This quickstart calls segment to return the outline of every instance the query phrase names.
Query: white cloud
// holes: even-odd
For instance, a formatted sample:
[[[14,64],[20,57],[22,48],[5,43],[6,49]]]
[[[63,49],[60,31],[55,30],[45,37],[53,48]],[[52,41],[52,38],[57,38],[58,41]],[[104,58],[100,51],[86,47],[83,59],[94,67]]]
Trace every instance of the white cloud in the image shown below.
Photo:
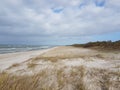
[[[44,37],[48,35],[53,37],[54,36],[61,36],[68,37],[73,36],[71,37],[82,36],[87,36],[97,34],[113,32],[120,31],[120,4],[119,6],[120,0],[62,0],[64,1],[58,0],[29,0],[3,0],[5,1],[0,1],[0,34],[10,33],[8,34],[11,35],[24,35],[28,36],[30,35],[35,36],[37,35],[41,37]],[[96,5],[95,1],[100,2],[101,2],[105,1],[103,6]],[[58,10],[62,9],[61,10],[61,11]]]

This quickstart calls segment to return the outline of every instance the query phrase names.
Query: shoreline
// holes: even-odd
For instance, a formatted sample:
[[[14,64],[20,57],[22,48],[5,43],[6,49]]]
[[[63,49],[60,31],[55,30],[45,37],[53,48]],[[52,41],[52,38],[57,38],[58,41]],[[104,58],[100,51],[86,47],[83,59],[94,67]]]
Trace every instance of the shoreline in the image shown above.
[[[20,52],[10,53],[0,54],[0,70],[4,70],[11,66],[13,64],[21,63],[28,60],[29,59],[37,56],[43,53],[55,48],[56,47],[54,47],[50,48],[41,50],[36,50],[30,51]]]
[[[12,47],[8,49],[8,48],[0,48],[0,54],[19,53],[19,52],[39,51],[40,50],[50,49],[50,48],[53,48],[58,46],[49,46],[49,47],[48,46],[47,47],[45,46],[46,48],[43,48],[43,46],[41,46],[41,48],[40,47],[38,48],[38,47],[35,47],[35,48],[34,47],[29,47],[29,48],[31,48],[31,49],[28,49],[28,47],[25,48],[25,47],[21,47],[22,48],[22,50],[19,50],[20,48]],[[13,48],[15,48],[13,49]],[[15,49],[15,50],[14,50]],[[5,52],[4,52],[5,51]]]
[[[44,49],[35,50],[23,51],[12,52],[4,53],[0,53],[0,55],[9,54],[13,54],[22,53],[31,52],[44,50],[49,49],[51,48],[46,48]]]

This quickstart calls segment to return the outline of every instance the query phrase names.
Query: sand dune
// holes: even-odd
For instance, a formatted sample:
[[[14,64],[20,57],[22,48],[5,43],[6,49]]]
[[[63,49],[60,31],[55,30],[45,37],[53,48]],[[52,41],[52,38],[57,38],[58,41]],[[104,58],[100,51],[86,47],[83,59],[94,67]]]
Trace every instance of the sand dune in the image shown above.
[[[5,90],[9,90],[10,85],[11,86],[11,79],[15,78],[13,79],[12,83],[16,85],[11,87],[11,88],[15,90],[120,90],[120,85],[119,87],[120,81],[120,52],[102,52],[90,49],[71,47],[73,46],[60,46],[62,47],[57,47],[45,50],[39,51],[34,51],[17,53],[0,55],[0,68],[2,71],[0,75],[1,75],[0,81],[0,89]]]

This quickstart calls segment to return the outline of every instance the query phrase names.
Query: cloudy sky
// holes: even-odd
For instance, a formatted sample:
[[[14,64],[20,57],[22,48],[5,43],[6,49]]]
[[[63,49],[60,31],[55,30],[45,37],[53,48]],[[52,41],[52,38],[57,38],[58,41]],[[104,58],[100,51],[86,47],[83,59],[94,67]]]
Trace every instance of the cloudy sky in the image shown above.
[[[0,0],[0,44],[67,44],[80,43],[84,43],[89,41],[104,40],[111,40],[115,41],[120,39],[120,0]]]

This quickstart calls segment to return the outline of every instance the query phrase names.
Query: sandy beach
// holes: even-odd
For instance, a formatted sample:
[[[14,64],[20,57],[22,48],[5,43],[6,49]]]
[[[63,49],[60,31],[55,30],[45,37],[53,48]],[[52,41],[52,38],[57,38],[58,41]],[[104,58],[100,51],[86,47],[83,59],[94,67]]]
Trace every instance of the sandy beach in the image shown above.
[[[0,70],[4,70],[11,66],[12,65],[16,63],[20,63],[25,61],[29,59],[37,56],[41,54],[50,50],[52,49],[47,49],[45,50],[38,50],[34,51],[20,52],[12,53],[4,54],[0,54]]]
[[[4,77],[5,74],[3,72],[7,73],[8,76],[5,78],[9,78],[10,81],[7,81],[7,83],[11,82],[11,79],[14,78],[13,83],[17,85],[18,82],[18,86],[14,87],[15,86],[11,87],[14,88],[18,87],[20,89],[14,89],[17,90],[25,90],[25,88],[27,88],[26,90],[37,90],[119,90],[120,88],[119,83],[120,85],[120,52],[106,52],[85,48],[79,48],[71,46],[59,46],[61,47],[56,47],[48,49],[35,51],[23,52],[4,54],[0,54],[0,63],[1,77]],[[10,90],[8,89],[11,84],[8,84],[8,87],[4,85],[2,87],[0,84],[0,88],[5,87],[1,90]],[[33,86],[28,87],[32,82]],[[19,81],[18,77],[20,80],[24,80],[23,81]],[[24,81],[24,85],[21,83]],[[3,79],[1,78],[0,78],[1,81]]]

